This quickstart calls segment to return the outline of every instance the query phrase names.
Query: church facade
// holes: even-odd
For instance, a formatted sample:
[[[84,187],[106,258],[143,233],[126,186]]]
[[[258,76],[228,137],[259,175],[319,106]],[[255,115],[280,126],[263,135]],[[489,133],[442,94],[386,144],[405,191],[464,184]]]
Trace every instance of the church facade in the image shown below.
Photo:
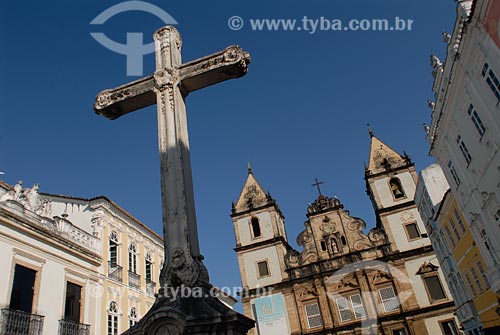
[[[412,335],[458,334],[459,325],[454,314],[455,307],[443,273],[432,247],[414,201],[417,178],[414,166],[407,155],[401,156],[371,133],[370,160],[365,172],[367,192],[373,204],[377,220],[376,227],[365,233],[366,224],[363,220],[350,214],[338,198],[321,195],[308,206],[304,231],[296,238],[301,251],[290,247],[285,228],[284,217],[277,203],[261,186],[250,168],[247,179],[237,202],[233,204],[231,215],[235,230],[237,255],[243,287],[242,298],[245,315],[256,319],[256,327],[248,334],[369,334]]]

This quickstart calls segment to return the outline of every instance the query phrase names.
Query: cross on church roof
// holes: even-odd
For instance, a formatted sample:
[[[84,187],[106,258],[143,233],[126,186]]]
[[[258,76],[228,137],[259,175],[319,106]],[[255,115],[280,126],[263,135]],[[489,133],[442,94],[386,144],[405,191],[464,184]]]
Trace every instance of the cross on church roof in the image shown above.
[[[320,189],[320,185],[325,183],[321,181],[317,181],[319,180],[316,178],[315,179],[315,183],[314,183],[310,186],[316,186],[320,197],[322,194]]]

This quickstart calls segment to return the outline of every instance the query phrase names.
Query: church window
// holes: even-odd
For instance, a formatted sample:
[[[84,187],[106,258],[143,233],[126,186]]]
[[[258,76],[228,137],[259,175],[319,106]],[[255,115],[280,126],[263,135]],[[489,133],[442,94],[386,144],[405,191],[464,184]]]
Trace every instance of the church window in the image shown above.
[[[110,233],[109,240],[109,261],[111,266],[114,267],[117,265],[117,257],[118,241],[118,237],[117,232],[113,231]]]
[[[361,319],[367,316],[364,307],[362,299],[360,294],[354,294],[346,298],[342,297],[336,299],[336,303],[339,311],[341,322],[345,322],[354,319]]]
[[[130,243],[129,248],[129,271],[133,273],[136,273],[137,267],[137,252],[135,243]]]
[[[315,328],[323,326],[323,321],[321,316],[320,309],[318,303],[315,303],[311,304],[305,305],[305,309],[308,323],[308,328]]]
[[[417,239],[421,237],[418,227],[416,223],[405,224],[405,229],[407,234],[408,240],[412,240]]]
[[[486,82],[489,87],[496,97],[496,98],[500,100],[500,81],[496,75],[490,67],[488,63],[485,63],[482,70],[482,75]]]
[[[323,239],[320,243],[321,247],[322,252],[323,251],[327,251],[327,247],[325,242]]]
[[[131,327],[135,325],[137,323],[138,319],[138,313],[136,308],[134,307],[133,306],[130,310],[129,315],[129,327]]]
[[[347,299],[345,298],[337,298],[336,300],[336,304],[337,304],[340,316],[342,322],[350,321],[352,318],[351,313],[349,308]]]
[[[107,328],[107,335],[118,335],[118,307],[116,302],[112,301],[109,305],[108,307]]]
[[[467,147],[463,141],[461,137],[461,135],[458,135],[456,141],[459,146],[460,150],[466,161],[468,166],[471,162],[471,156],[469,152]]]
[[[479,133],[481,137],[483,136],[486,131],[486,127],[484,125],[475,108],[471,103],[468,110],[468,114],[475,127]]]
[[[434,274],[429,276],[423,277],[423,280],[429,296],[431,303],[433,303],[446,299],[446,296],[442,286],[438,275]]]
[[[392,286],[381,288],[378,290],[382,303],[385,312],[390,312],[399,310],[399,303],[398,299],[395,294],[394,290],[395,289]]]
[[[394,197],[396,199],[404,198],[405,196],[400,180],[397,178],[392,178],[389,183],[390,185],[391,190]]]
[[[252,217],[251,222],[251,226],[254,239],[261,236],[261,232],[260,223],[257,217]]]
[[[259,278],[264,277],[266,277],[270,275],[270,273],[267,261],[261,261],[257,263]]]
[[[358,294],[354,294],[356,295],[351,295],[350,298],[355,319],[363,318],[366,316],[361,296]]]
[[[454,320],[453,319],[449,319],[451,320],[448,320],[440,322],[440,325],[443,331],[443,334],[446,335],[459,335],[458,329]]]
[[[346,246],[347,244],[347,242],[345,236],[341,236],[341,241],[343,246]]]

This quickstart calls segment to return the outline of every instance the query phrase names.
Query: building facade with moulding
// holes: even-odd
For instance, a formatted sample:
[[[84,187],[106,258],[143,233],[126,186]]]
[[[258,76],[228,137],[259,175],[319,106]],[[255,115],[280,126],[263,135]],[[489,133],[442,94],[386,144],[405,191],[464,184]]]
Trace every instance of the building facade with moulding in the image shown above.
[[[407,156],[401,156],[371,133],[370,159],[365,171],[367,192],[373,204],[377,220],[376,227],[365,233],[366,224],[362,219],[351,215],[339,200],[320,194],[315,201],[307,206],[305,229],[296,239],[301,251],[296,250],[290,246],[286,232],[284,217],[277,203],[261,186],[250,168],[240,196],[233,206],[231,215],[235,231],[237,255],[243,287],[242,299],[245,315],[255,319],[258,325],[250,334],[358,334],[365,333],[398,335],[457,334],[459,325],[453,313],[455,309],[441,266],[437,260],[414,202],[417,177],[413,164]]]
[[[500,295],[500,248],[494,243],[500,239],[500,116],[500,34],[499,30],[500,0],[463,0],[457,2],[457,16],[454,28],[452,33],[443,33],[447,43],[446,58],[443,63],[437,56],[430,56],[434,79],[433,90],[436,100],[428,102],[432,110],[431,123],[426,129],[427,139],[430,144],[430,155],[434,157],[442,168],[450,186],[451,191],[469,225],[472,236],[485,263],[488,281],[492,291]]]
[[[467,335],[490,334],[498,334],[500,325],[500,318],[498,314],[498,297],[491,289],[486,272],[486,264],[483,259],[474,240],[468,224],[452,192],[441,168],[438,164],[434,164],[420,171],[416,195],[416,202],[439,260],[442,266],[457,308],[456,313]]]
[[[14,332],[35,334],[86,335],[118,335],[137,322],[153,303],[163,257],[163,243],[161,237],[105,196],[88,199],[39,193],[37,184],[31,188],[23,188],[21,183],[13,186],[0,182],[0,262],[5,270],[0,275],[0,292],[0,307],[2,311],[0,322],[0,334]]]

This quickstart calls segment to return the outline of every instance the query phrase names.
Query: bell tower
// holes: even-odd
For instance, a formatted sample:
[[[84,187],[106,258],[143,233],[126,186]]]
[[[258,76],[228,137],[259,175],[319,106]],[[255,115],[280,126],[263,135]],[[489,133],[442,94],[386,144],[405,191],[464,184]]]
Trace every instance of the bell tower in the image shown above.
[[[256,179],[249,164],[248,169],[248,175],[240,195],[236,203],[233,202],[231,218],[233,222],[236,240],[236,250],[242,281],[242,286],[251,290],[279,283],[288,277],[285,271],[284,254],[291,248],[288,243],[284,223],[284,217],[279,207],[270,194],[265,192]]]
[[[387,234],[393,250],[404,251],[430,245],[425,228],[415,203],[414,199],[418,177],[414,166],[407,154],[401,155],[394,150],[374,135],[373,131],[369,128],[370,140],[370,151],[368,164],[365,168],[366,191],[370,198],[375,211],[378,228],[384,229]]]

